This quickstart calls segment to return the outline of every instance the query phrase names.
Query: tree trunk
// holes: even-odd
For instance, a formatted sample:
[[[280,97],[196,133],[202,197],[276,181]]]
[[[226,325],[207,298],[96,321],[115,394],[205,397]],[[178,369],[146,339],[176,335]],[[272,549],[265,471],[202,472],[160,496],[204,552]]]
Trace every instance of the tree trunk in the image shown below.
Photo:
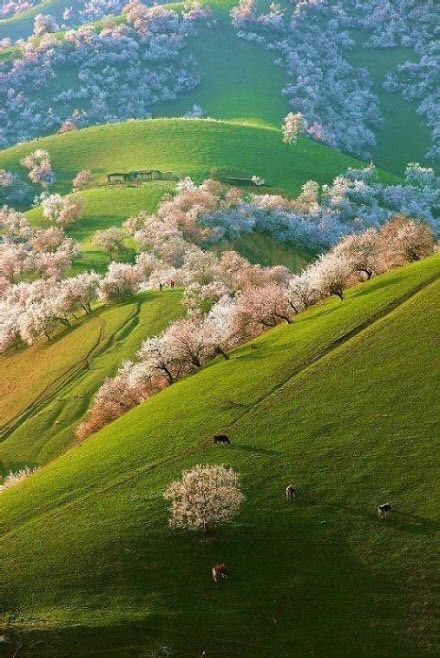
[[[216,350],[217,354],[223,356],[225,360],[229,360],[230,358],[228,354],[220,347],[217,346]]]

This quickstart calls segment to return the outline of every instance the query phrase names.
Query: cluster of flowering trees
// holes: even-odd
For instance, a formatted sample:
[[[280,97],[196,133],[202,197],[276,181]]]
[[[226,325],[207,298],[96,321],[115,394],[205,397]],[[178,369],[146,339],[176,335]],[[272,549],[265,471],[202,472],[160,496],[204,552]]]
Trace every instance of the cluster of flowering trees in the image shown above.
[[[352,67],[343,53],[355,45],[348,31],[358,27],[369,34],[365,47],[377,48],[412,47],[419,58],[417,62],[407,61],[387,76],[384,86],[388,90],[401,92],[406,100],[420,100],[418,111],[432,130],[433,145],[427,156],[438,160],[440,152],[440,121],[438,87],[439,56],[436,31],[440,20],[439,6],[431,0],[345,0],[342,4],[326,0],[297,2],[289,19],[277,4],[273,3],[267,13],[258,13],[254,0],[240,0],[240,4],[231,11],[231,18],[239,37],[256,43],[277,54],[276,64],[285,68],[290,79],[282,91],[295,111],[303,113],[308,125],[307,131],[313,138],[345,151],[367,158],[375,142],[374,131],[381,121],[377,97],[373,92],[367,69]]]
[[[2,0],[0,7],[0,18],[6,18],[23,12],[31,8],[35,4],[35,0]]]
[[[12,172],[0,169],[0,205],[9,204],[17,204],[26,205],[30,203],[34,194],[35,186],[43,190],[43,194],[47,194],[48,189],[55,181],[55,176],[50,161],[49,153],[43,149],[37,149],[21,159],[20,163],[27,172],[28,178],[32,185],[23,180],[22,176],[16,172]]]
[[[321,256],[298,276],[294,276],[284,267],[263,268],[249,263],[235,252],[227,251],[220,256],[207,252],[174,231],[165,236],[148,230],[147,250],[139,255],[135,266],[124,265],[127,270],[137,271],[140,287],[158,288],[165,280],[170,286],[177,282],[184,287],[184,302],[188,311],[187,317],[173,323],[161,334],[146,340],[139,351],[136,360],[124,363],[114,378],[106,380],[98,392],[88,418],[78,427],[77,436],[83,439],[152,395],[202,367],[208,361],[218,356],[228,359],[228,351],[235,346],[282,322],[290,323],[295,314],[328,296],[335,295],[342,300],[348,285],[392,268],[431,255],[435,248],[435,238],[427,223],[397,215],[378,230],[373,228],[361,233],[347,236],[329,252]],[[139,237],[139,223],[144,222],[150,230],[154,225],[153,218],[139,217],[127,222]]]
[[[258,13],[254,0],[240,0],[239,5],[231,10],[231,17],[239,37],[259,44],[277,54],[276,64],[286,69],[289,81],[282,90],[282,94],[288,97],[290,105],[306,119],[308,127],[307,131],[310,136],[333,147],[367,158],[375,144],[374,130],[380,123],[381,119],[378,107],[378,100],[372,89],[372,83],[366,69],[353,67],[344,56],[344,50],[353,48],[354,42],[346,30],[345,11],[341,17],[340,5],[326,1],[297,3],[289,20],[278,5],[273,3],[267,13]]]
[[[196,4],[180,14],[159,6],[148,7],[135,0],[124,7],[126,22],[118,25],[111,19],[106,19],[100,31],[89,25],[65,32],[61,40],[46,30],[42,36],[20,44],[20,56],[0,62],[0,147],[30,139],[66,126],[74,127],[151,116],[150,108],[159,101],[172,100],[198,85],[199,81],[196,63],[192,57],[182,54],[189,35],[195,34],[197,22],[207,19],[209,11]],[[63,88],[66,66],[75,74],[72,86]]]
[[[136,239],[145,247],[156,233],[164,243],[158,250],[158,254],[176,244],[175,257],[178,261],[177,242],[183,236],[203,246],[235,239],[241,235],[257,230],[270,234],[280,242],[288,242],[317,250],[329,247],[337,242],[346,234],[363,231],[371,227],[377,228],[395,214],[401,213],[422,219],[430,224],[436,234],[440,236],[440,191],[439,180],[431,169],[422,167],[416,163],[410,163],[406,169],[403,184],[387,185],[380,182],[375,168],[372,164],[363,169],[350,169],[334,179],[331,185],[320,185],[312,180],[305,183],[299,196],[290,200],[280,195],[262,194],[248,194],[233,188],[228,188],[215,181],[206,181],[198,187],[187,178],[179,184],[177,196],[162,203],[154,220],[148,220],[144,228],[134,232]]]
[[[46,279],[53,278],[57,280],[62,278],[71,265],[73,258],[79,254],[79,245],[73,239],[66,237],[62,228],[58,226],[53,226],[48,228],[34,229],[29,225],[25,216],[19,212],[5,206],[0,211],[0,227],[2,234],[0,244],[0,289],[4,291],[24,277],[32,277],[39,276]]]
[[[46,280],[40,279],[31,283],[23,282],[10,287],[6,290],[0,302],[0,351],[6,350],[21,341],[30,345],[43,335],[49,339],[55,330],[61,325],[67,327],[71,326],[71,317],[78,311],[88,309],[90,301],[96,294],[99,279],[94,273],[87,273],[62,281],[58,281],[53,278]]]
[[[440,207],[438,182],[432,170],[413,163],[407,166],[404,185],[385,186],[379,182],[373,165],[361,170],[349,170],[330,185],[320,186],[312,180],[305,184],[299,196],[293,199],[267,194],[248,194],[212,180],[197,185],[187,178],[178,183],[176,196],[165,196],[154,217],[142,213],[126,221],[124,225],[96,232],[95,242],[115,259],[124,247],[124,240],[128,237],[138,245],[139,254],[134,265],[112,262],[105,277],[93,278],[95,295],[92,301],[116,302],[143,289],[179,285],[184,287],[183,302],[191,315],[200,313],[224,298],[241,296],[240,321],[234,316],[234,327],[241,326],[240,335],[254,335],[264,327],[272,326],[282,319],[289,321],[290,305],[285,288],[290,275],[284,267],[264,268],[251,264],[234,252],[225,252],[221,257],[205,249],[214,243],[224,242],[255,230],[265,232],[284,242],[301,243],[308,248],[327,249],[348,235],[350,240],[360,240],[365,250],[365,239],[375,235],[391,217],[398,213],[422,219],[439,234],[438,214]],[[53,194],[42,197],[43,215],[55,224],[47,229],[32,229],[23,214],[6,207],[1,211],[2,239],[0,246],[0,289],[5,296],[4,317],[9,318],[3,344],[6,348],[20,338],[27,341],[45,333],[46,326],[56,327],[62,314],[51,305],[32,306],[46,318],[41,324],[34,322],[32,335],[19,329],[22,313],[28,314],[27,308],[16,304],[15,289],[19,282],[23,291],[28,284],[22,280],[39,276],[46,280],[33,288],[59,301],[73,280],[61,281],[79,250],[79,245],[65,235],[62,229],[78,217],[81,211],[80,199]],[[381,258],[385,262],[403,262],[407,256],[398,255],[397,243],[405,244],[404,230],[394,242],[392,257]],[[37,171],[46,158],[32,154],[26,159],[31,173]],[[200,363],[213,353],[227,352],[228,341],[224,346],[212,343]],[[384,269],[382,265],[373,268],[367,263],[363,270],[365,276]],[[432,243],[432,236],[427,229],[427,254]],[[260,300],[276,299],[275,305],[270,307]],[[214,333],[212,323],[199,331]],[[188,370],[179,363],[177,374]],[[82,172],[85,183],[89,178],[88,172]],[[223,327],[223,336],[233,339]],[[60,294],[52,292],[53,284]]]

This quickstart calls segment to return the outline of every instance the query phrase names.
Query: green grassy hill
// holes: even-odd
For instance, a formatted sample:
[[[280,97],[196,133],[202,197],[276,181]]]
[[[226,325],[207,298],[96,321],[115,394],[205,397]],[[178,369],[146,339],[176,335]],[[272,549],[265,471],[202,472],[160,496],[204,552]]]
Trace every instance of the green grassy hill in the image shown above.
[[[64,451],[75,442],[74,431],[86,412],[95,393],[106,377],[113,376],[123,361],[132,358],[146,337],[159,333],[171,322],[184,312],[184,308],[179,304],[181,292],[175,291],[145,293],[125,303],[109,307],[102,307],[81,321],[73,329],[61,332],[53,341],[42,340],[31,347],[13,355],[0,357],[0,416],[1,420],[0,439],[0,472],[6,473],[24,466],[42,464]]]
[[[239,170],[242,174],[263,176],[270,187],[279,187],[292,194],[297,193],[303,183],[312,178],[320,182],[327,182],[350,166],[362,166],[361,162],[320,144],[300,138],[297,145],[287,148],[282,142],[280,129],[254,125],[204,119],[155,119],[151,120],[139,120],[88,128],[78,131],[31,141],[0,151],[0,167],[7,170],[24,172],[18,163],[24,156],[37,148],[48,149],[57,180],[53,190],[65,193],[70,191],[72,178],[82,169],[91,169],[98,182],[105,182],[107,174],[117,171],[125,172],[138,169],[157,169],[181,175],[189,175],[199,182],[207,177],[212,168]],[[396,180],[392,176],[381,174],[388,180]]]
[[[160,655],[159,646],[169,646],[174,656],[212,656],[347,657],[388,656],[410,658],[439,655],[438,608],[435,591],[439,520],[438,481],[438,408],[435,382],[440,367],[438,346],[440,287],[440,260],[438,256],[376,278],[347,292],[346,302],[331,300],[303,314],[290,326],[281,326],[233,352],[230,362],[216,362],[139,406],[2,497],[0,513],[0,609],[4,620],[35,631],[21,636],[22,656],[117,656]],[[218,530],[210,543],[169,529],[163,491],[170,481],[195,463],[228,463],[241,473],[246,500],[240,517],[230,528]],[[226,586],[218,587],[210,579],[210,568],[215,561],[225,561],[231,574]],[[386,523],[377,521],[375,507],[388,499],[397,506],[393,519]],[[213,447],[209,436],[223,430],[233,439],[230,448]],[[300,489],[298,500],[287,506],[283,491],[289,482]]]

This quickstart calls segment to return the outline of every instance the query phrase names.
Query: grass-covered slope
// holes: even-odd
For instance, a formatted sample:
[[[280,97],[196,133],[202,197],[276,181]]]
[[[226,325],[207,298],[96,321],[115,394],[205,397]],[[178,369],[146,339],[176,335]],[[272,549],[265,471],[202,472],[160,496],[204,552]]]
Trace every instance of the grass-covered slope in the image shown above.
[[[80,219],[73,225],[67,228],[66,233],[80,243],[82,252],[80,256],[73,263],[72,274],[89,269],[93,269],[101,273],[105,272],[111,259],[109,255],[101,250],[94,242],[96,231],[114,226],[120,226],[126,219],[135,215],[142,211],[149,213],[154,213],[164,195],[174,190],[174,184],[156,181],[137,187],[100,187],[82,191],[74,194],[83,199],[84,203]],[[41,206],[26,212],[30,222],[34,227],[49,227],[51,223],[43,218]],[[127,249],[118,256],[121,261],[133,261],[135,255],[133,247],[127,242]]]
[[[71,330],[61,332],[53,341],[42,340],[31,347],[12,355],[3,355],[0,360],[0,472],[5,473],[21,467],[45,463],[74,443],[74,430],[86,412],[93,396],[106,377],[113,376],[124,360],[132,358],[146,337],[159,333],[185,309],[179,304],[180,295],[178,291],[145,293],[123,304],[98,309],[89,317],[84,318]]]
[[[312,178],[320,182],[328,182],[350,166],[363,166],[360,161],[306,139],[299,139],[297,145],[287,148],[282,142],[280,129],[246,124],[240,125],[226,121],[175,119],[155,119],[151,120],[139,120],[88,128],[78,131],[31,141],[0,151],[0,168],[13,171],[23,171],[18,162],[25,156],[37,148],[43,148],[49,152],[57,180],[54,189],[61,192],[70,192],[72,179],[81,169],[90,169],[98,179],[104,182],[108,173],[141,169],[158,169],[162,171],[170,171],[178,175],[188,175],[199,181],[207,177],[212,168],[222,168],[236,170],[248,175],[256,174],[264,178],[271,187],[280,187],[291,193],[297,193],[303,183]],[[394,178],[382,173],[387,180]]]
[[[294,656],[438,656],[440,646],[436,626],[438,608],[435,600],[436,556],[438,541],[438,411],[436,387],[440,365],[438,347],[440,287],[439,256],[389,273],[349,291],[343,304],[333,299],[301,315],[292,326],[281,326],[234,352],[229,362],[217,362],[157,395],[43,469],[18,488],[2,494],[0,517],[0,607],[4,617],[38,626],[85,624],[80,637],[49,634],[31,655],[100,655],[133,656],[167,646],[178,656]],[[247,499],[238,521],[206,543],[169,529],[162,493],[169,482],[194,463],[228,463],[240,472]],[[224,560],[231,573],[225,588],[210,582],[210,566]],[[390,499],[398,509],[389,524],[377,521],[375,507]],[[233,441],[229,448],[215,448],[208,438],[219,430],[227,432]],[[286,505],[283,489],[290,482],[301,491],[296,503]],[[123,628],[128,622],[137,622],[136,629]]]
[[[426,160],[425,155],[430,147],[430,130],[417,113],[418,102],[404,100],[400,94],[386,91],[383,86],[387,74],[406,61],[417,61],[417,55],[410,48],[382,49],[375,49],[358,47],[346,55],[349,61],[356,66],[366,67],[373,82],[373,90],[379,98],[381,112],[383,117],[383,124],[375,131],[376,137],[376,146],[373,152],[374,162],[379,166],[398,175],[403,171],[409,162],[416,161],[431,167],[436,164]],[[359,44],[366,40],[367,36],[364,32],[359,37]]]

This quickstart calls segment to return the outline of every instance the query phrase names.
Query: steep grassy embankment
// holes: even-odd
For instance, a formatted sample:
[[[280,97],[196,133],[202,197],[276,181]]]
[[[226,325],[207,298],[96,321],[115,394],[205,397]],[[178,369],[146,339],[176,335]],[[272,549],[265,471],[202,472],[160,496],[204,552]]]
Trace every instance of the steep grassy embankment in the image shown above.
[[[4,618],[42,627],[82,624],[90,630],[36,636],[44,642],[25,655],[98,655],[135,656],[166,644],[176,656],[263,656],[297,657],[436,656],[440,651],[436,594],[439,517],[438,485],[438,410],[436,386],[440,364],[439,336],[440,260],[438,256],[379,277],[348,291],[344,303],[332,299],[302,315],[290,326],[281,326],[234,352],[229,362],[216,362],[144,403],[19,486],[3,495],[0,522],[0,605]],[[163,490],[187,466],[212,462],[228,463],[240,472],[247,499],[239,518],[230,528],[218,530],[212,542],[193,541],[187,534],[168,530]],[[231,577],[224,588],[210,582],[209,570],[214,561],[226,561]],[[380,523],[375,516],[376,505],[390,499],[398,508],[390,523]],[[208,438],[217,431],[226,431],[233,441],[229,448],[215,448]],[[300,489],[296,503],[286,506],[283,489],[290,482]]]
[[[62,332],[50,342],[42,340],[31,347],[10,356],[0,356],[0,472],[6,473],[26,465],[42,464],[62,452],[75,441],[74,430],[85,414],[95,393],[106,377],[113,376],[123,361],[133,357],[145,338],[158,333],[183,312],[178,291],[145,293],[125,303],[98,309],[89,317],[84,318],[72,329]]]

